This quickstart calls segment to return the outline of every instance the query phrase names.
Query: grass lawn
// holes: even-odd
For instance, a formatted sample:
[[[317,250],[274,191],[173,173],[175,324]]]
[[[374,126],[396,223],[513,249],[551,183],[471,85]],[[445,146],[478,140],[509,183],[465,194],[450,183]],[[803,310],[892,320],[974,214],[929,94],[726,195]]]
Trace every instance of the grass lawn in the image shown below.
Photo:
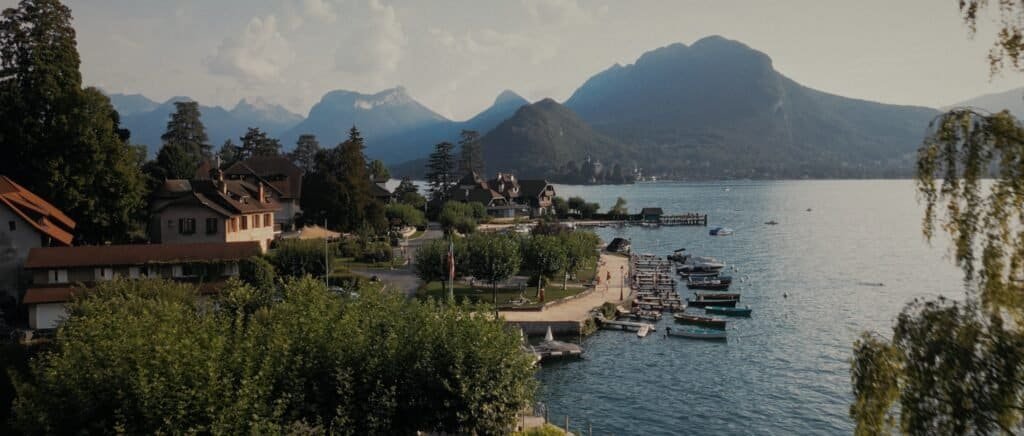
[[[470,287],[465,283],[457,282],[454,287],[454,294],[456,299],[468,298],[472,301],[488,303],[493,301],[492,289],[486,283],[480,286]],[[431,298],[444,299],[447,294],[447,287],[443,286],[441,282],[434,281],[420,288],[415,296],[422,299]],[[584,288],[570,287],[563,292],[560,283],[548,283],[545,292],[545,303],[558,299],[577,294]],[[498,287],[497,300],[499,305],[505,305],[511,300],[520,298],[519,288],[513,289]],[[536,300],[536,287],[528,287],[521,293],[532,302],[524,307],[535,306],[539,304]]]
[[[386,269],[392,267],[398,267],[402,266],[403,259],[399,258],[395,258],[390,262],[378,262],[374,263],[360,262],[350,257],[338,257],[331,260],[331,269],[332,273],[337,270],[339,271],[343,270],[346,271],[351,268],[370,269]]]

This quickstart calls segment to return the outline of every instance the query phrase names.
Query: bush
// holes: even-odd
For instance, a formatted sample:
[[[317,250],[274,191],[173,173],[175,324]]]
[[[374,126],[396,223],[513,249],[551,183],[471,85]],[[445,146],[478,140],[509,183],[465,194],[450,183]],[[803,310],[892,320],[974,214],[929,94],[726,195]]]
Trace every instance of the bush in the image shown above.
[[[393,251],[390,245],[385,242],[373,242],[367,244],[363,251],[361,257],[357,259],[363,262],[373,263],[388,262],[392,260],[393,255]]]
[[[242,281],[252,286],[264,289],[268,289],[275,286],[276,272],[274,267],[267,259],[262,256],[254,256],[242,262],[241,261],[239,274]]]
[[[281,240],[271,258],[278,273],[284,276],[299,277],[306,275],[311,275],[315,277],[323,276],[326,272],[325,257],[325,241],[321,239],[303,240]]]
[[[17,430],[34,434],[147,434],[189,432],[203,434],[277,434],[300,431],[334,434],[411,434],[424,428],[437,433],[504,434],[515,425],[517,413],[531,403],[535,386],[533,362],[520,348],[520,339],[499,320],[473,315],[483,308],[407,301],[400,295],[363,291],[357,299],[344,299],[329,293],[320,281],[307,278],[285,281],[281,298],[260,307],[253,316],[243,316],[196,297],[190,286],[157,280],[118,280],[106,282],[69,304],[69,318],[56,333],[53,350],[31,361],[30,376],[16,382],[15,419]]]
[[[483,204],[474,202],[470,203],[466,203],[452,201],[445,203],[439,215],[439,221],[444,229],[449,231],[453,229],[463,234],[469,234],[474,232],[479,222],[487,218],[486,209]]]
[[[417,209],[410,205],[404,204],[396,203],[387,205],[385,211],[385,215],[393,227],[412,226],[414,227],[425,226],[427,222],[425,217],[422,211]]]
[[[344,238],[335,245],[336,252],[338,257],[352,258],[357,259],[363,257],[363,244],[357,238]]]

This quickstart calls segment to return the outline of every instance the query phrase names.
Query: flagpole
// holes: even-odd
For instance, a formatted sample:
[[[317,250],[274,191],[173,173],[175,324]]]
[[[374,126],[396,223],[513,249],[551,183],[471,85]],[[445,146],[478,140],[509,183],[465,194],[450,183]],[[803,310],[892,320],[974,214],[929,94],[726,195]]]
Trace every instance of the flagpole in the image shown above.
[[[448,298],[449,302],[454,302],[454,292],[455,264],[454,251],[453,240],[453,236],[450,240],[449,255],[449,283]]]

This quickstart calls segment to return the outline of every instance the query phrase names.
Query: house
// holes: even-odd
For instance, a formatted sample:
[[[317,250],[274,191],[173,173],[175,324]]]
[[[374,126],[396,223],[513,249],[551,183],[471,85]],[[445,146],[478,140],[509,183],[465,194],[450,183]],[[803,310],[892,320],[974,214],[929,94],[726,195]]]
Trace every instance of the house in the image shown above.
[[[76,225],[74,221],[54,206],[5,176],[0,176],[0,244],[0,302],[17,300],[19,292],[27,278],[22,276],[22,267],[31,249],[40,247],[61,246],[70,246],[73,240],[73,231]]]
[[[515,176],[509,173],[498,173],[494,179],[485,182],[477,173],[473,172],[464,176],[449,193],[449,198],[458,201],[483,203],[487,208],[489,215],[501,218],[512,218],[516,216],[539,216],[550,212],[555,191],[552,185],[543,180],[517,180]]]
[[[268,195],[268,185],[262,181],[226,180],[222,171],[214,170],[216,174],[212,179],[188,180],[180,179],[166,180],[154,195],[151,207],[150,236],[153,241],[165,244],[188,244],[206,242],[225,242],[258,241],[263,252],[267,249],[275,235],[275,214],[282,208],[273,196]]]
[[[656,223],[660,223],[661,217],[664,214],[662,208],[643,208],[640,213],[640,217],[643,221],[647,222]]]
[[[394,201],[394,193],[386,188],[387,178],[374,178],[371,182],[371,195],[374,199],[388,205]]]
[[[32,277],[21,303],[28,307],[30,327],[34,329],[54,329],[66,314],[65,305],[77,292],[85,292],[99,282],[121,277],[130,278],[162,278],[195,284],[201,294],[217,293],[229,277],[239,276],[239,262],[262,253],[258,241],[243,242],[210,242],[183,244],[117,245],[32,248],[23,267]]]
[[[255,156],[233,164],[224,171],[225,177],[229,180],[241,180],[253,185],[261,182],[270,189],[266,194],[282,206],[274,214],[275,231],[292,230],[296,216],[302,214],[300,205],[303,171],[284,156]],[[216,174],[209,170],[213,169],[208,167],[205,174]]]

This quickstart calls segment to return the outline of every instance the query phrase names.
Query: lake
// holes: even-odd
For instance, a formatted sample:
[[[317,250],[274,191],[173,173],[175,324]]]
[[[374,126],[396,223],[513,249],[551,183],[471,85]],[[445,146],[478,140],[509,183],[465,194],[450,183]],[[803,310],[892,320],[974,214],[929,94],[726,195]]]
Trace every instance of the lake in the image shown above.
[[[582,341],[587,356],[580,361],[547,364],[537,373],[541,384],[539,398],[547,407],[551,421],[561,424],[568,414],[571,427],[579,432],[591,425],[595,434],[850,434],[854,426],[847,413],[852,398],[849,369],[853,341],[866,329],[890,336],[893,320],[906,303],[917,297],[963,297],[961,274],[948,257],[947,240],[943,234],[931,246],[921,236],[922,209],[912,180],[885,181],[798,181],[642,184],[619,186],[555,186],[559,197],[581,196],[608,209],[618,196],[626,199],[633,214],[643,207],[662,207],[667,214],[690,212],[708,213],[710,225],[732,227],[736,234],[712,238],[705,227],[619,228],[596,229],[606,242],[617,236],[632,239],[633,251],[664,255],[683,247],[693,254],[714,256],[727,263],[727,272],[737,280],[732,289],[742,293],[742,304],[753,307],[753,317],[730,322],[728,343],[706,343],[664,336],[664,327],[673,325],[670,315],[658,323],[658,333],[643,339],[620,331],[600,331]],[[779,225],[764,225],[771,219]],[[688,294],[685,285],[678,292]]]

